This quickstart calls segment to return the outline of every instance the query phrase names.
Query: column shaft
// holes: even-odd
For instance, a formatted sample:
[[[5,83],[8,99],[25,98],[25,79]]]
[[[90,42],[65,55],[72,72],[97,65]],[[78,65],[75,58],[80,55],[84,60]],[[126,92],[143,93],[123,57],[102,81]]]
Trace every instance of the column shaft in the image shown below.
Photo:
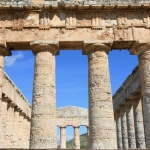
[[[14,104],[10,102],[8,102],[7,112],[7,116],[6,131],[6,136],[7,146],[5,147],[9,148],[13,148],[14,147],[14,143],[13,139],[14,135],[13,136],[14,132]]]
[[[146,148],[145,141],[144,127],[143,122],[143,118],[142,107],[141,100],[142,99],[138,98],[134,100],[133,101],[134,115],[135,127],[136,143],[136,147],[139,148]]]
[[[120,112],[118,111],[116,115],[116,127],[117,137],[117,141],[118,149],[122,149],[122,134],[121,125],[121,121]]]
[[[66,149],[66,127],[60,127],[60,148],[62,148]]]
[[[110,149],[117,148],[116,135],[115,125],[114,121],[113,110],[112,100],[110,82],[109,72],[108,65],[108,60],[107,53],[104,51],[97,51],[88,55],[88,67],[89,95],[89,127],[90,133],[89,137],[90,147],[88,148],[95,149],[101,149],[106,148]]]
[[[127,123],[128,137],[129,148],[136,148],[135,133],[134,119],[133,110],[132,100],[128,100],[127,102],[126,100],[126,109]]]
[[[80,149],[80,138],[79,127],[74,127],[74,148],[76,149]]]
[[[121,106],[120,111],[121,118],[121,122],[122,136],[122,148],[126,149],[130,148],[128,146],[128,138],[127,125],[126,114],[125,110],[125,106]]]
[[[5,148],[6,140],[6,120],[7,116],[6,118],[7,112],[6,114],[7,110],[7,103],[4,101],[2,101],[2,87],[3,81],[4,65],[4,56],[0,55],[0,148]]]
[[[142,97],[143,116],[144,120],[145,133],[146,147],[146,148],[150,148],[150,50],[144,52],[138,56],[139,62],[139,69],[141,85]]]
[[[34,43],[32,47],[33,51],[35,54],[35,62],[34,83],[33,98],[32,111],[31,126],[30,147],[31,149],[38,148],[36,149],[45,148],[43,149],[51,148],[55,148],[57,147],[56,138],[56,102],[55,81],[55,57],[51,51],[50,53],[51,47],[47,44],[40,44]]]
[[[14,115],[14,129],[13,138],[14,144],[14,148],[19,148],[19,110],[16,106],[15,108]]]

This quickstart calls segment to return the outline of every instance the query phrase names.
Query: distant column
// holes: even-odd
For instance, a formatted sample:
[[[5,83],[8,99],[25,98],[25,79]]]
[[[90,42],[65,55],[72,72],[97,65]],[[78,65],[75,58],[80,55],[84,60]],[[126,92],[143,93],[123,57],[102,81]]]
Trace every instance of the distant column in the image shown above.
[[[4,44],[0,44],[0,148],[5,148],[6,146],[6,102],[3,102],[2,99],[2,88],[3,82],[4,66],[4,57],[9,55],[11,54],[7,48],[6,48]]]
[[[118,109],[115,113],[116,125],[117,139],[117,141],[118,149],[122,149],[122,136],[121,123],[120,111]]]
[[[24,115],[24,114],[21,110],[19,116],[19,148],[24,148],[24,142],[23,144],[24,134],[23,125],[24,121],[23,123]]]
[[[66,127],[60,127],[60,148],[62,148],[66,149]]]
[[[145,149],[146,148],[145,141],[144,127],[143,120],[142,106],[141,102],[141,98],[137,98],[133,100],[134,115],[135,127],[136,140],[136,144],[137,148]]]
[[[127,123],[128,137],[129,148],[133,148],[132,149],[136,148],[135,133],[134,118],[133,111],[133,107],[132,100],[127,100],[126,103],[126,109]]]
[[[13,136],[14,132],[14,110],[15,104],[14,103],[9,101],[8,103],[7,112],[7,116],[6,131],[6,136],[7,146],[5,147],[9,148],[13,148],[14,146],[14,139],[13,141],[14,134]]]
[[[20,111],[19,107],[15,106],[14,111],[14,130],[13,133],[14,131],[13,135],[14,147],[15,148],[19,148],[19,111]]]
[[[31,48],[35,56],[35,61],[34,78],[33,99],[32,108],[31,127],[30,148],[33,149],[46,149],[55,148],[57,147],[56,132],[56,99],[55,78],[55,54],[58,50],[58,42],[42,41],[31,42]]]
[[[89,129],[90,133],[89,137],[90,149],[113,149],[117,148],[116,134],[114,118],[113,111],[112,97],[111,93],[110,78],[108,62],[108,53],[111,48],[108,45],[110,44],[97,43],[93,44],[89,43],[85,43],[84,49],[83,52],[84,54],[88,54],[88,77],[89,105]]]
[[[126,115],[125,106],[123,105],[121,105],[120,108],[121,123],[122,135],[122,148],[124,149],[128,149],[129,148],[128,143],[128,137],[127,124]]]
[[[88,143],[87,147],[89,148],[89,126],[86,126],[87,130],[87,145]]]
[[[80,138],[79,127],[74,127],[74,148],[76,149],[80,149]]]

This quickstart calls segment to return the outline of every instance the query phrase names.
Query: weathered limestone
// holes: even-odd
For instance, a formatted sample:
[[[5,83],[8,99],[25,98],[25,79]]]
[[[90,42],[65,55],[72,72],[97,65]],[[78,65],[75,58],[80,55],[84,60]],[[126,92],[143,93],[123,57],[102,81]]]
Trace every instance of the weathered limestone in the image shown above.
[[[131,48],[131,53],[136,54],[138,55],[139,65],[139,70],[141,85],[142,102],[143,112],[144,124],[145,132],[146,148],[150,148],[150,43],[146,41],[142,42],[136,42],[132,49]]]
[[[120,111],[116,111],[115,113],[116,127],[117,137],[117,141],[118,149],[122,149],[122,135],[121,122]]]
[[[8,141],[7,146],[5,147],[10,148],[12,148],[14,145],[13,141],[13,137],[14,131],[13,132],[14,128],[14,110],[15,104],[9,101],[8,100],[7,111],[7,115],[6,130],[6,141]]]
[[[114,124],[113,109],[110,84],[110,79],[109,75],[108,62],[107,53],[109,52],[110,48],[110,47],[104,44],[100,43],[93,44],[85,43],[85,46],[83,52],[84,54],[88,54],[88,70],[89,98],[89,129],[90,133],[89,138],[90,147],[88,148],[95,149],[114,149],[117,147],[115,126]]]
[[[80,149],[80,137],[79,126],[75,126],[74,129],[74,149]]]
[[[126,104],[126,111],[127,125],[128,136],[128,140],[129,148],[134,148],[132,149],[136,148],[135,133],[134,118],[133,111],[133,107],[132,100],[128,99],[130,100],[127,100],[125,104]]]
[[[33,101],[32,108],[31,129],[30,144],[30,148],[39,148],[37,149],[44,148],[56,148],[56,101],[55,80],[55,58],[54,54],[58,51],[57,45],[58,46],[56,42],[42,41],[39,41],[31,43],[31,50],[32,48],[34,55],[35,53],[35,67],[34,80]]]
[[[13,136],[14,149],[15,148],[19,148],[19,113],[20,109],[16,106],[15,105],[14,112],[14,128],[13,133],[14,131]]]
[[[141,98],[140,97],[133,100],[133,102],[134,120],[135,124],[135,128],[136,142],[136,147],[138,148],[142,148],[140,149],[145,148],[146,148],[145,141],[144,127],[143,122],[142,106],[141,102]]]
[[[65,150],[66,146],[66,127],[60,127],[60,148],[64,148]]]
[[[9,52],[8,50],[5,46],[4,44],[0,44],[0,148],[4,148],[6,143],[5,141],[6,129],[6,113],[5,115],[6,111],[5,112],[6,108],[6,103],[2,101],[2,89],[3,83],[4,67],[4,57],[11,54]]]
[[[127,149],[129,148],[128,143],[128,136],[127,125],[126,114],[125,105],[121,105],[120,108],[121,123],[122,135],[122,148]]]

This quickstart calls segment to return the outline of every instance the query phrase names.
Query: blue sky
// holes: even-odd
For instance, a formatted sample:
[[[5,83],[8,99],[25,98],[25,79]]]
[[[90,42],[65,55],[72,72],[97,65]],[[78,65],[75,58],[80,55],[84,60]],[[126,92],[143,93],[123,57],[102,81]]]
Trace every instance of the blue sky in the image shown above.
[[[56,102],[57,108],[70,105],[88,108],[88,60],[86,55],[82,55],[82,50],[61,50],[59,55],[56,58]],[[6,72],[28,100],[31,104],[32,100],[33,77],[34,75],[34,57],[31,51],[13,51],[11,57],[5,57],[5,70]],[[131,72],[138,63],[137,55],[130,55],[129,51],[125,50],[121,51],[114,50],[109,53],[109,61],[110,75],[112,91],[112,95],[119,88],[122,83]],[[73,133],[73,129],[70,127],[67,128],[68,139],[72,137]],[[81,133],[87,132],[85,127],[81,127]],[[59,130],[58,133],[59,135]]]

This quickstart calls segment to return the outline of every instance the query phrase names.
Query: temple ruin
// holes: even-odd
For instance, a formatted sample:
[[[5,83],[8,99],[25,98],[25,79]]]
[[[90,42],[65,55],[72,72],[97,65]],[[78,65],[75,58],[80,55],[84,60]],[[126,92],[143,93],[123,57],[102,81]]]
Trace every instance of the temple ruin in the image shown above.
[[[26,121],[23,124],[25,130],[28,130],[28,125],[31,120],[30,136],[30,140],[28,141],[29,137],[24,135],[27,143],[29,142],[29,148],[34,149],[48,149],[57,147],[56,136],[56,122],[57,118],[56,103],[55,72],[55,55],[59,55],[59,50],[80,49],[83,51],[83,55],[87,55],[88,59],[88,78],[89,100],[89,149],[117,149],[117,141],[120,146],[122,142],[123,148],[136,146],[150,148],[150,59],[150,42],[149,38],[150,22],[150,0],[61,0],[0,0],[0,77],[0,117],[0,148],[4,148],[6,144],[6,137],[12,141],[12,129],[5,130],[5,124],[9,124],[9,129],[12,124],[12,114],[14,103],[10,100],[14,93],[10,91],[8,94],[3,94],[4,56],[10,56],[12,50],[31,50],[35,57],[34,81],[33,96],[33,103],[30,117],[28,113],[29,107],[22,95],[23,108],[20,101],[15,100],[17,108],[16,115],[16,119],[19,118],[19,122]],[[114,96],[115,106],[115,115],[117,127],[117,139],[116,137],[116,131],[114,119],[110,80],[108,61],[108,54],[111,49],[115,50],[124,49],[128,49],[131,55],[137,55],[139,62],[140,92],[142,96],[137,96],[139,92],[135,92],[131,98],[129,93],[136,88],[136,85],[128,89],[125,84],[126,90],[120,89],[123,95],[119,100],[120,92]],[[5,123],[6,111],[6,102],[9,102],[10,120]],[[141,105],[143,109],[144,132],[141,124]],[[134,134],[133,127],[134,123],[136,127],[136,131]],[[74,131],[78,134],[77,126]],[[144,133],[145,135],[145,145],[144,142]],[[132,110],[134,110],[135,119]],[[4,101],[2,96],[5,96]],[[21,130],[19,134],[23,133]]]

